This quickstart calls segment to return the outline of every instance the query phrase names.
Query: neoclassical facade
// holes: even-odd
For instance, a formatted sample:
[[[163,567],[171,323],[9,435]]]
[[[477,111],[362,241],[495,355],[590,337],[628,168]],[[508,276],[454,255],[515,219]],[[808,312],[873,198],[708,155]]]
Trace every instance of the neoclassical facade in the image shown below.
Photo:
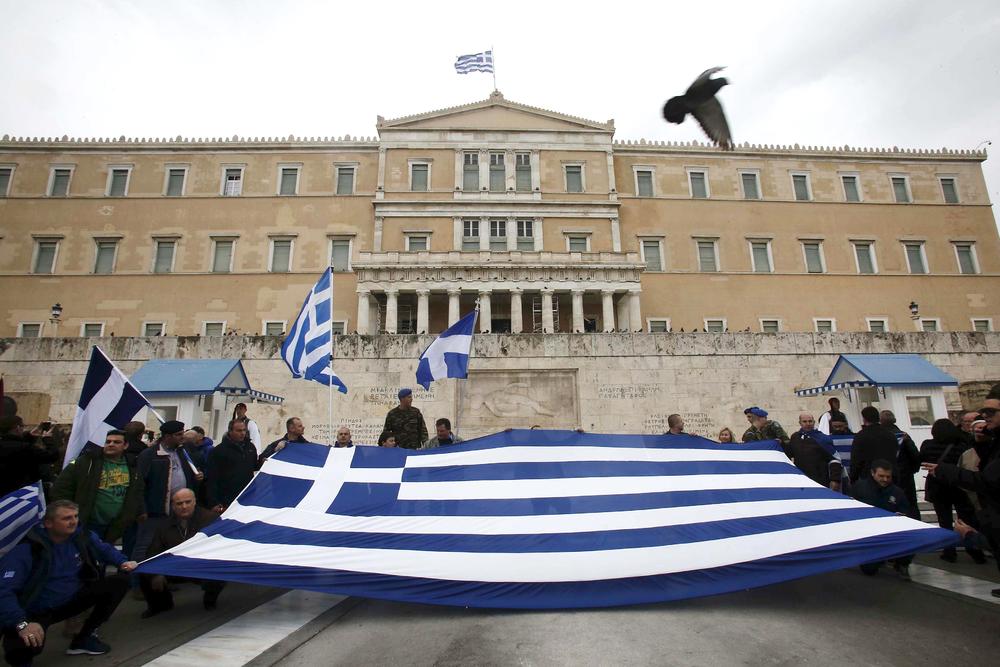
[[[307,290],[327,265],[334,268],[334,315],[339,332],[436,333],[478,304],[483,332],[734,331],[991,331],[1000,316],[1000,242],[981,169],[984,152],[743,145],[728,153],[703,144],[616,141],[613,121],[597,122],[515,103],[496,92],[481,102],[394,119],[377,118],[377,137],[185,139],[38,139],[2,137],[0,144],[0,297],[6,310],[0,336],[119,336],[281,334],[296,315]]]

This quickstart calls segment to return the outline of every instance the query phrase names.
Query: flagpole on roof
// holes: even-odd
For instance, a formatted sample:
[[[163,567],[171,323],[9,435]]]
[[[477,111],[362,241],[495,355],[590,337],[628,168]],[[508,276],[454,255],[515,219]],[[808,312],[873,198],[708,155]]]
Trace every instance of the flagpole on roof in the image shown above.
[[[494,91],[498,90],[497,86],[496,77],[496,64],[495,51],[493,46],[491,44],[490,54],[491,52],[492,66],[492,71],[493,79]],[[478,311],[478,302],[477,304],[477,313]]]

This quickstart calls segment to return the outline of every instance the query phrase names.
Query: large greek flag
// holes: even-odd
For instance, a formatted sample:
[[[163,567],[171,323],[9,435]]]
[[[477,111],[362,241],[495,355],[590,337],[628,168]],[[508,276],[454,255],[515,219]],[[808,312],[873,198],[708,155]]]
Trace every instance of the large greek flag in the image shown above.
[[[139,572],[228,580],[403,601],[482,607],[547,608],[609,606],[679,599],[744,589],[956,543],[954,533],[864,505],[814,483],[796,470],[774,441],[724,446],[698,437],[583,434],[570,431],[513,430],[442,449],[416,451],[374,447],[332,448],[310,444],[290,444],[270,460],[219,521],[183,544],[140,565]]]
[[[334,384],[341,393],[347,393],[347,386],[333,373],[331,356],[332,344],[332,270],[328,268],[310,291],[294,324],[282,345],[282,356],[294,378],[312,380],[324,385]]]
[[[494,72],[493,59],[493,55],[491,50],[479,53],[458,56],[454,65],[457,72],[463,74],[474,72]]]
[[[473,310],[439,335],[420,356],[416,373],[416,382],[428,390],[432,381],[448,378],[467,378],[469,360],[477,312]]]
[[[24,536],[43,516],[45,509],[45,502],[39,481],[16,490],[0,498],[0,558],[20,542]]]
[[[108,430],[122,429],[150,402],[111,361],[98,346],[94,346],[78,405],[65,455],[63,466],[67,466],[88,444],[103,446]]]

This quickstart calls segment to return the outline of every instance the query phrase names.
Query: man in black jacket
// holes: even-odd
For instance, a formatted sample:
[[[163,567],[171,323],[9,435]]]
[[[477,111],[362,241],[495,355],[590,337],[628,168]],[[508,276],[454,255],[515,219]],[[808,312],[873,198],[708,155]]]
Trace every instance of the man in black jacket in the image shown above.
[[[59,456],[57,447],[52,437],[52,427],[43,432],[39,426],[25,435],[22,417],[14,415],[0,418],[0,497],[41,479],[40,466],[56,463]]]
[[[281,438],[271,443],[266,447],[258,458],[257,469],[260,469],[268,458],[279,452],[289,443],[308,443],[308,440],[304,438],[304,426],[301,420],[296,417],[290,417],[286,422],[286,434]]]
[[[835,448],[831,438],[815,428],[815,419],[812,414],[802,413],[799,417],[800,430],[793,433],[788,443],[781,446],[786,454],[805,475],[815,482],[836,491],[840,491],[843,466],[836,454]]]
[[[220,443],[215,446],[210,453],[206,466],[206,497],[208,506],[218,514],[224,512],[251,480],[256,469],[258,456],[255,446],[246,437],[246,424],[238,418],[229,423],[228,431]]]
[[[898,427],[894,413],[889,410],[881,410],[880,415],[880,424],[887,429],[895,434],[898,445],[896,461],[896,471],[898,476],[895,481],[903,490],[906,494],[910,509],[908,516],[913,519],[920,520],[916,487],[914,476],[920,469],[920,454],[912,438]]]
[[[874,406],[867,406],[861,412],[863,423],[861,430],[854,438],[851,449],[850,474],[850,479],[852,483],[867,477],[871,471],[871,465],[874,460],[896,461],[898,445],[895,434],[887,429],[880,425],[880,417],[879,412]],[[893,470],[895,478],[896,474],[894,465]]]
[[[909,512],[908,502],[904,491],[892,483],[892,464],[883,459],[877,459],[869,463],[870,475],[852,485],[852,494],[855,499],[866,504],[906,517]],[[894,569],[904,581],[911,581],[908,568],[913,559],[912,555],[892,559]],[[860,565],[862,572],[868,575],[875,575],[884,561],[879,561]]]

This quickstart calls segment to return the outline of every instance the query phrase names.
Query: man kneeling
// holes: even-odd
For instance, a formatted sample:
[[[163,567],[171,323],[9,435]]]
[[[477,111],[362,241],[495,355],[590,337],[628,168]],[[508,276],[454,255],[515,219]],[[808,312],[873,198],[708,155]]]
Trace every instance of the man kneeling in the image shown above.
[[[124,574],[137,567],[135,561],[129,561],[114,547],[99,540],[96,534],[79,528],[79,511],[76,503],[60,499],[47,506],[42,525],[33,527],[23,540],[0,561],[0,624],[2,628],[5,658],[10,665],[27,665],[43,651],[47,631],[50,625],[92,610],[66,651],[70,655],[102,655],[111,649],[97,637],[96,629],[110,618],[128,589],[128,578],[123,574],[105,576],[105,564],[114,564]]]
[[[855,499],[866,504],[903,516],[908,514],[909,504],[904,491],[892,483],[893,468],[891,463],[882,459],[877,459],[870,464],[870,477],[860,479],[852,486],[852,494]],[[892,559],[894,569],[905,582],[911,580],[908,568],[913,559],[912,555]],[[861,571],[867,575],[875,575],[884,561],[878,561],[860,565]]]
[[[182,488],[174,493],[171,498],[172,515],[166,523],[155,533],[146,556],[151,557],[177,546],[191,537],[218,518],[214,512],[197,506],[194,492],[187,488]],[[140,586],[148,607],[142,614],[142,618],[148,618],[173,608],[173,598],[168,583],[193,582],[200,583],[203,590],[203,605],[206,610],[215,609],[218,597],[225,584],[224,582],[163,575],[140,574]]]

